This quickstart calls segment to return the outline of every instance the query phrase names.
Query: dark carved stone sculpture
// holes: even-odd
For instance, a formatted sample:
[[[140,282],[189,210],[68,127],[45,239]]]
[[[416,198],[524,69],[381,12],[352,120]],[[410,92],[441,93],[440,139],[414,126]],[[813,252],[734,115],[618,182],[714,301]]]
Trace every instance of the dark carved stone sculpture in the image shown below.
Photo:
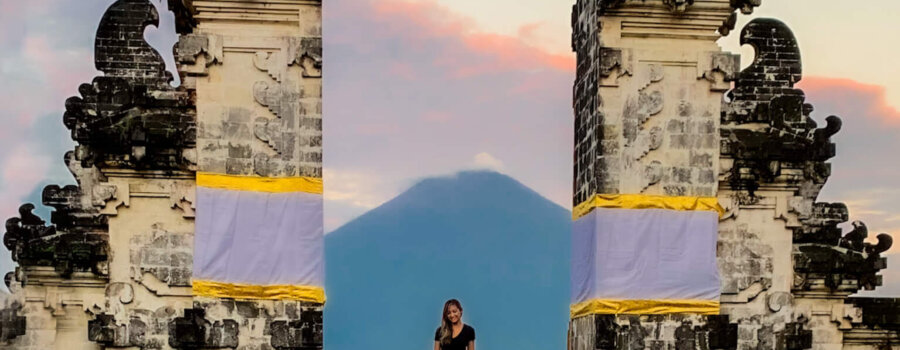
[[[855,281],[858,288],[872,289],[881,284],[878,272],[886,267],[885,259],[879,256],[892,245],[892,238],[886,234],[878,235],[879,243],[874,245],[862,242],[868,235],[863,223],[854,223],[854,230],[842,237],[839,225],[849,220],[848,209],[843,203],[815,203],[816,196],[830,175],[830,165],[826,162],[835,155],[835,146],[829,138],[840,130],[841,122],[837,116],[828,116],[825,127],[819,128],[810,115],[813,110],[812,105],[806,103],[803,91],[793,87],[802,77],[802,66],[799,47],[791,30],[782,22],[772,19],[754,19],[741,32],[741,43],[752,45],[756,52],[753,63],[740,74],[725,106],[722,121],[722,154],[735,159],[728,180],[732,188],[746,190],[751,198],[760,185],[784,181],[814,189],[800,194],[810,206],[808,211],[799,213],[802,226],[794,229],[794,271],[801,279],[795,282],[795,288],[810,288],[810,280],[824,279],[826,286],[834,291],[847,280]],[[787,175],[792,172],[804,174],[797,178]],[[765,127],[745,128],[741,126],[751,124]]]
[[[150,25],[157,25],[159,16],[154,6],[145,0],[119,0],[111,6],[104,16],[97,32],[95,51],[96,68],[104,72],[104,76],[96,77],[92,84],[84,84],[79,87],[80,96],[67,99],[64,123],[72,132],[72,139],[79,143],[78,159],[87,167],[92,165],[144,169],[190,169],[193,157],[186,155],[195,143],[195,113],[190,96],[186,91],[171,86],[172,76],[166,69],[162,58],[143,38],[144,29]]]

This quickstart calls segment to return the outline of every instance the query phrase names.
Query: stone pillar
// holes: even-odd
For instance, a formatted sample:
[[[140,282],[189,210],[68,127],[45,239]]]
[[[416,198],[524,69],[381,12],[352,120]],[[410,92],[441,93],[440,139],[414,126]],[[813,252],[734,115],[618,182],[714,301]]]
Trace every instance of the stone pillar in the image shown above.
[[[170,6],[176,13],[180,38],[175,50],[184,88],[190,92],[197,108],[198,133],[197,138],[198,171],[211,174],[257,178],[322,178],[322,45],[321,0],[246,0],[179,1],[169,0]],[[322,303],[308,301],[259,299],[242,301],[195,296],[193,317],[197,319],[223,320],[226,332],[232,326],[238,331],[234,341],[241,346],[282,349],[322,349]],[[180,324],[187,330],[198,325],[190,319],[183,319]],[[228,320],[238,321],[230,327]]]
[[[577,74],[574,91],[575,141],[573,205],[577,206],[597,195],[629,195],[717,197],[720,143],[719,131],[723,94],[729,89],[739,67],[739,56],[722,52],[716,41],[733,28],[737,9],[748,13],[760,1],[580,0],[573,9],[573,49],[577,54]],[[684,346],[701,343],[725,347],[736,342],[736,326],[729,324],[728,318],[681,315],[591,315],[574,319],[570,324],[570,349],[636,349],[664,347],[693,348]]]
[[[203,1],[189,7],[193,14],[194,28],[183,28],[176,52],[184,87],[193,92],[198,114],[199,171],[236,175],[321,177],[322,160],[321,79],[322,51],[320,2],[307,0],[275,1]]]
[[[710,1],[680,7],[661,0],[648,1],[578,1],[573,14],[573,47],[578,57],[575,97],[576,125],[574,206],[597,194],[647,194],[677,196],[715,196],[717,186],[719,118],[723,93],[730,88],[730,82],[739,66],[738,56],[722,52],[716,42],[720,36],[717,31],[734,11],[727,1]]]

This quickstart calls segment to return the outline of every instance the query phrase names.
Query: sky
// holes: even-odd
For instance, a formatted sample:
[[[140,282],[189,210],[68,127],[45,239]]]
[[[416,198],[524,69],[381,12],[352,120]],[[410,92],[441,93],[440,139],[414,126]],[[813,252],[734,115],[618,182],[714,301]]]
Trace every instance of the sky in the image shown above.
[[[327,232],[390,199],[420,179],[467,169],[492,169],[508,174],[563,207],[570,208],[572,133],[571,87],[574,76],[574,56],[569,50],[571,0],[329,0],[324,2],[325,62],[324,98],[325,132],[326,228]],[[741,16],[739,27],[755,16],[777,17],[791,26],[799,40],[804,60],[803,88],[816,108],[814,115],[820,121],[832,113],[844,119],[844,129],[835,136],[839,155],[833,159],[833,175],[819,200],[847,202],[853,220],[866,221],[872,233],[889,232],[900,238],[900,163],[894,151],[900,146],[900,75],[891,63],[900,55],[899,24],[892,15],[900,12],[900,1],[872,0],[852,3],[836,0],[766,0],[753,16]],[[93,67],[93,36],[102,13],[113,0],[0,0],[0,141],[0,218],[12,217],[23,201],[37,202],[45,184],[73,182],[62,162],[63,153],[73,146],[61,121],[66,98],[77,94],[77,86],[99,74]],[[160,28],[147,28],[146,37],[170,62],[174,38],[171,14],[163,10]],[[743,53],[747,62],[753,50],[739,47],[736,34],[719,41],[726,50]],[[0,260],[7,260],[8,252],[0,248]],[[0,261],[3,271],[12,265]]]

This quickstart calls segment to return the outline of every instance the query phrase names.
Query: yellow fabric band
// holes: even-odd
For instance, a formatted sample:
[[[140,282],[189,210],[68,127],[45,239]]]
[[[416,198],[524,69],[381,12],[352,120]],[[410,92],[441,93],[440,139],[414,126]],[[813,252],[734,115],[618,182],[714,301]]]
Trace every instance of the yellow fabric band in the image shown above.
[[[232,190],[278,193],[291,192],[303,192],[317,194],[323,194],[323,182],[321,178],[305,177],[286,177],[280,178],[230,175],[208,173],[198,172],[196,176],[197,185],[208,188]]]
[[[250,300],[296,300],[320,303],[325,303],[326,299],[324,289],[320,287],[310,286],[284,285],[256,285],[229,283],[199,280],[194,280],[192,283],[193,294],[197,296],[220,298],[226,298]]]
[[[572,319],[584,316],[595,314],[635,314],[648,315],[681,314],[718,315],[720,312],[720,301],[691,300],[623,300],[601,299],[595,299],[570,306],[570,315]]]
[[[717,197],[684,197],[643,195],[635,194],[597,194],[586,201],[576,206],[572,211],[573,221],[589,213],[595,208],[641,209],[662,209],[688,211],[713,211],[718,212],[720,216],[724,214],[724,209],[719,205]]]

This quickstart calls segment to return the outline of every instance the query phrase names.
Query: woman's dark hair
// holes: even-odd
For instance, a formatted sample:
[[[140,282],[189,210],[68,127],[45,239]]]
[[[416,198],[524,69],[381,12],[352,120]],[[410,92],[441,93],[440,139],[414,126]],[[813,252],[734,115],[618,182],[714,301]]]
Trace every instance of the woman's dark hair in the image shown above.
[[[452,325],[448,318],[449,308],[451,305],[457,307],[461,315],[463,310],[463,309],[459,301],[455,299],[451,299],[446,301],[443,308],[441,320],[441,344],[447,345],[451,342],[452,338]]]

